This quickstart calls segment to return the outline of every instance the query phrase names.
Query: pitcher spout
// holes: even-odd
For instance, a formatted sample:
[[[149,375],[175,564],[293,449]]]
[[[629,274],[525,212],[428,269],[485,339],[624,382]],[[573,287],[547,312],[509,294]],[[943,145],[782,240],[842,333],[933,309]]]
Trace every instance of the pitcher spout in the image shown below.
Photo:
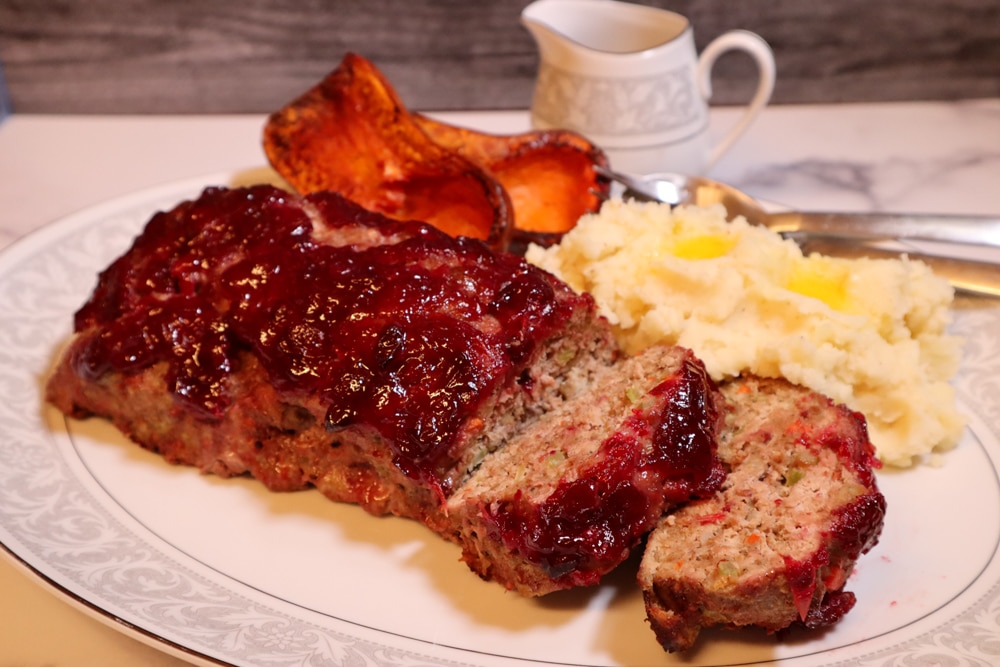
[[[521,21],[534,39],[544,60],[551,51],[572,52],[578,57],[592,57],[609,58],[641,53],[664,45],[675,39],[689,28],[687,21],[680,15],[657,8],[614,0],[536,0],[522,10]]]
[[[554,3],[549,0],[537,0],[524,8],[520,16],[521,22],[531,35],[543,60],[553,51],[562,48],[573,48],[570,38],[563,34],[558,27],[560,17],[556,7],[561,3]]]

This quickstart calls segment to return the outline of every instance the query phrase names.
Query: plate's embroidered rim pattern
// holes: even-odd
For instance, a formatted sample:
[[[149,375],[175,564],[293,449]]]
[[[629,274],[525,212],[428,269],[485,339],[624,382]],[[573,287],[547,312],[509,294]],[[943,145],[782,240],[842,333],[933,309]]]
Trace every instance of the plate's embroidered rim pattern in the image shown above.
[[[96,267],[102,267],[127,248],[133,236],[153,211],[170,207],[183,198],[196,195],[206,181],[201,179],[128,198],[72,217],[21,242],[0,257],[0,536],[6,548],[16,557],[71,594],[76,595],[109,616],[203,657],[239,665],[262,664],[277,666],[357,665],[387,667],[398,665],[463,665],[468,663],[394,647],[390,638],[382,643],[355,636],[347,629],[295,616],[230,590],[148,543],[99,504],[62,458],[56,435],[46,426],[40,392],[46,372],[68,331],[70,316],[91,291]],[[989,664],[1000,655],[1000,580],[974,604],[920,637],[833,664],[886,667]],[[1000,441],[1000,337],[1000,308],[959,309],[953,330],[966,338],[965,360],[955,383],[958,392],[977,412],[993,443]]]

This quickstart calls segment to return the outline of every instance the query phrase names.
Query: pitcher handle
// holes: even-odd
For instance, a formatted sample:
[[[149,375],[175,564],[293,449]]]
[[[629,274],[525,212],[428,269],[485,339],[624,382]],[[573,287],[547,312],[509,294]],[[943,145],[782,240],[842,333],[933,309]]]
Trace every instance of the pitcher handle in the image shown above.
[[[724,53],[731,50],[741,50],[747,52],[756,62],[759,74],[757,89],[742,117],[729,132],[711,151],[708,166],[713,165],[733,144],[746,130],[768,103],[773,91],[776,75],[776,68],[773,52],[765,40],[755,33],[744,30],[733,30],[721,35],[708,44],[699,57],[696,75],[701,94],[707,103],[712,94],[711,74],[715,61]]]

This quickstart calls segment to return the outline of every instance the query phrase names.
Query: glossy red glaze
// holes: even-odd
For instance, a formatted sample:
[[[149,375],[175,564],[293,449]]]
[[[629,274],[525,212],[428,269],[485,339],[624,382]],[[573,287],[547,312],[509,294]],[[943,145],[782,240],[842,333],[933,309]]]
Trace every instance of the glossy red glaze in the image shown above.
[[[181,407],[209,420],[222,417],[230,402],[230,381],[242,351],[254,353],[279,391],[318,397],[326,405],[329,429],[358,425],[376,428],[396,449],[396,462],[409,476],[438,483],[438,468],[466,421],[492,392],[522,373],[538,343],[566,322],[574,307],[590,300],[572,295],[555,298],[553,279],[513,255],[491,253],[479,241],[453,238],[423,223],[391,221],[328,192],[302,199],[267,185],[241,189],[209,188],[198,199],[154,216],[129,251],[102,273],[91,299],[76,313],[76,330],[85,333],[74,352],[77,371],[93,380],[110,371],[132,373],[165,361],[168,382]],[[340,246],[321,242],[318,235],[337,237],[338,230],[348,232],[354,245]],[[307,210],[319,216],[327,230],[315,230]],[[391,237],[391,243],[364,241]]]
[[[660,517],[666,505],[713,493],[726,477],[716,455],[715,436],[719,415],[709,396],[714,387],[702,364],[689,359],[678,374],[657,385],[649,394],[658,398],[653,411],[634,411],[601,446],[593,461],[573,479],[561,481],[551,495],[539,504],[527,503],[519,496],[485,510],[500,539],[529,560],[544,566],[553,578],[570,577],[574,585],[594,585],[602,572],[600,565],[618,564]]]
[[[801,619],[807,626],[813,628],[837,622],[854,604],[854,595],[838,591],[827,591],[819,605],[811,608],[820,570],[831,562],[853,561],[874,546],[880,534],[886,508],[885,499],[880,493],[871,492],[856,498],[853,502],[837,511],[824,546],[818,550],[808,559],[800,561],[785,557],[786,571],[790,588]],[[846,574],[837,578],[842,587]],[[831,559],[831,550],[835,550],[835,557]]]
[[[819,605],[810,608],[820,569],[831,563],[852,562],[875,545],[880,535],[886,509],[886,499],[878,492],[873,470],[881,465],[875,457],[875,450],[868,438],[865,418],[859,412],[848,413],[850,428],[832,426],[826,429],[804,435],[804,443],[814,442],[816,446],[831,449],[843,463],[857,474],[859,482],[871,490],[836,510],[822,547],[808,559],[800,561],[785,558],[790,588],[802,621],[809,627],[835,623],[855,604],[853,594],[837,591],[828,591]],[[838,572],[837,580],[842,587],[848,573]]]
[[[886,509],[886,501],[881,493],[871,492],[857,498],[854,502],[838,511],[831,532],[842,550],[854,558],[869,551],[878,541],[884,521]]]
[[[877,459],[875,449],[868,436],[867,422],[863,414],[854,410],[849,414],[855,425],[855,433],[852,437],[845,434],[819,434],[819,443],[834,450],[840,459],[849,465],[858,474],[859,482],[867,486],[876,486],[874,471],[882,467],[881,461]]]
[[[794,604],[798,612],[800,620],[805,620],[808,616],[817,584],[818,570],[829,562],[829,552],[824,548],[820,548],[807,559],[801,560],[796,560],[786,556],[784,558],[787,577]]]
[[[810,629],[818,629],[830,626],[836,623],[853,608],[856,602],[856,597],[853,593],[844,591],[835,591],[826,593],[820,605],[809,611],[803,622],[804,626]]]

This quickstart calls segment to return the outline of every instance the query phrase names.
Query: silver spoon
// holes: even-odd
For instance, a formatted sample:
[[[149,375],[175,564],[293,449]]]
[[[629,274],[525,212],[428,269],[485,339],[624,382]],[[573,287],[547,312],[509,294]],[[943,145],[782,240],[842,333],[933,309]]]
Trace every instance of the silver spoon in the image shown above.
[[[665,173],[642,177],[619,173],[603,167],[596,167],[599,174],[625,186],[625,196],[643,200],[660,201],[671,205],[692,204],[699,206],[723,204],[729,219],[742,215],[750,224],[761,225],[796,241],[806,251],[846,257],[898,257],[903,253],[870,246],[869,242],[887,240],[924,240],[1000,247],[1000,219],[970,216],[846,213],[768,212],[757,201],[735,188],[707,178]],[[925,262],[939,275],[950,281],[956,290],[974,294],[1000,297],[1000,264],[906,251],[907,257]]]

